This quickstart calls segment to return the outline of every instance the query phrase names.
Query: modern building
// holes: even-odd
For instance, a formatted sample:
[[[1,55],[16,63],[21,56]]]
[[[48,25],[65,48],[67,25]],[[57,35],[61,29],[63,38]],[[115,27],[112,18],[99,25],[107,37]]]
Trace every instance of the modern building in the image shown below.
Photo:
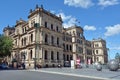
[[[26,67],[28,68],[32,68],[36,65],[40,65],[42,67],[54,67],[60,64],[65,67],[65,63],[68,62],[69,64],[70,60],[75,60],[80,59],[80,62],[84,63],[91,64],[94,62],[108,63],[107,62],[108,57],[107,55],[107,51],[106,44],[105,40],[101,39],[89,41],[85,39],[84,35],[84,31],[81,26],[74,25],[68,28],[64,28],[62,25],[62,20],[61,16],[57,16],[44,9],[43,6],[40,7],[39,8],[37,4],[35,10],[30,10],[30,12],[28,16],[28,21],[25,21],[21,19],[17,21],[16,22],[15,27],[10,27],[8,26],[4,28],[4,35],[9,36],[13,39],[13,42],[14,46],[12,51],[11,52],[11,61],[14,60],[15,60],[19,63],[25,63]]]

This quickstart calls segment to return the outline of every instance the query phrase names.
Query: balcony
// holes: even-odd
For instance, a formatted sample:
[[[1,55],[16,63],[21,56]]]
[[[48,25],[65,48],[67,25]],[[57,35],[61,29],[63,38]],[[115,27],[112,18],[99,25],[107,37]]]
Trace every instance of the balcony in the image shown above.
[[[49,45],[49,43],[47,42],[43,43],[46,45]]]
[[[61,60],[57,60],[57,63],[61,63]]]
[[[56,63],[56,60],[51,60],[51,63]]]
[[[45,63],[49,63],[49,60],[44,60]]]

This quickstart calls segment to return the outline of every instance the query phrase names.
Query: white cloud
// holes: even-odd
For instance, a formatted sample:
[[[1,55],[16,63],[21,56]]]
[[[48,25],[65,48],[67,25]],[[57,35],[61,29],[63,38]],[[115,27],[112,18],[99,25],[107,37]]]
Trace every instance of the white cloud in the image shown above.
[[[115,35],[120,34],[120,24],[116,24],[118,25],[109,26],[104,28],[107,30],[104,35],[107,36],[111,36]]]
[[[77,22],[76,23],[76,18],[70,15],[68,15],[68,16],[61,12],[62,13],[58,13],[57,16],[60,15],[61,15],[62,19],[64,23],[63,24],[64,28],[67,28],[72,26],[76,24]]]
[[[109,48],[112,50],[120,50],[120,47],[111,47],[113,48]]]
[[[53,14],[55,14],[55,11],[53,10],[49,11]]]
[[[98,5],[103,6],[101,7],[105,7],[115,5],[119,4],[118,0],[99,0]]]
[[[84,30],[89,30],[93,31],[97,29],[96,28],[95,26],[91,26],[85,25],[84,28]]]
[[[70,6],[79,7],[86,8],[90,7],[94,5],[92,1],[93,0],[64,0],[64,4],[66,4]]]

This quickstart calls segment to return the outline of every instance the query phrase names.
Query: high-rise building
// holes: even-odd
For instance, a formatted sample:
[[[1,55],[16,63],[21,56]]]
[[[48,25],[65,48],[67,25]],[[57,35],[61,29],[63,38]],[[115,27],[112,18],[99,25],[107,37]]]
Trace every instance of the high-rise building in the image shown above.
[[[75,60],[80,59],[80,62],[84,63],[91,64],[94,62],[108,63],[107,62],[108,57],[107,55],[107,51],[106,44],[105,40],[101,39],[89,41],[85,39],[84,35],[84,31],[81,26],[74,25],[68,28],[64,28],[62,25],[62,20],[61,16],[57,16],[44,9],[43,6],[39,7],[36,4],[36,9],[32,11],[31,9],[30,12],[28,16],[28,21],[25,21],[21,19],[17,21],[16,22],[15,27],[12,27],[8,26],[4,28],[4,35],[9,36],[13,39],[13,44],[14,44],[13,48],[11,52],[11,61],[15,60],[19,63],[25,63],[26,67],[28,68],[32,68],[36,65],[40,65],[42,67],[53,67],[58,65],[59,64],[63,65],[61,66],[67,65],[64,63],[70,63],[70,60]]]

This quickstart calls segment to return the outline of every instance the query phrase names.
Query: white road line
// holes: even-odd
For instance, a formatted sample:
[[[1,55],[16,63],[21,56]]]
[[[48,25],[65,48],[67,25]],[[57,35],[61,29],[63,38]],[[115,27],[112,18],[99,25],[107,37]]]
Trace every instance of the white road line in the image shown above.
[[[79,77],[92,78],[97,79],[110,80],[109,78],[105,78],[92,76],[83,75],[77,74],[66,73],[58,72],[49,71],[39,70],[28,70],[30,71],[34,71],[47,73],[56,74],[65,75],[72,76]],[[112,80],[113,80],[113,79],[112,78]]]

